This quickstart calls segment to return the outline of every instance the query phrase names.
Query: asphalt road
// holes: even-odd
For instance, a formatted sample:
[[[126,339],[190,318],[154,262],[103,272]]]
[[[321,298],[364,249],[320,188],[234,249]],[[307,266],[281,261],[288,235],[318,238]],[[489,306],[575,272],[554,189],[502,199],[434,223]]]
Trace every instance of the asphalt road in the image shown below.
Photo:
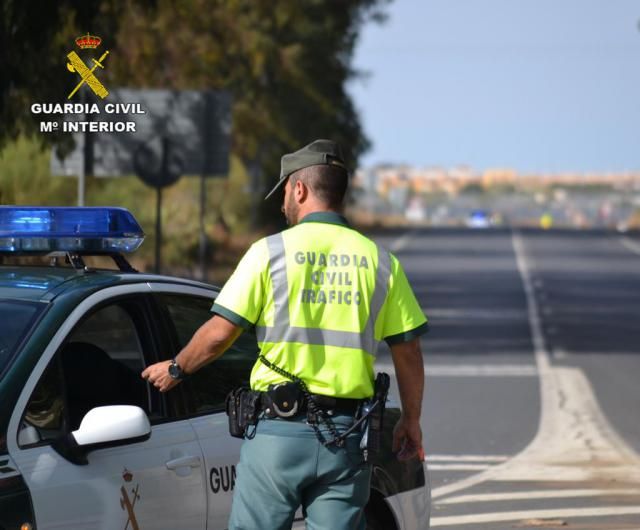
[[[640,529],[640,237],[611,232],[446,230],[413,229],[376,234],[375,239],[396,253],[402,263],[432,326],[423,341],[426,385],[422,422],[433,493],[432,527],[492,530],[519,528],[597,529]],[[391,368],[388,350],[382,349],[378,363],[381,368]]]

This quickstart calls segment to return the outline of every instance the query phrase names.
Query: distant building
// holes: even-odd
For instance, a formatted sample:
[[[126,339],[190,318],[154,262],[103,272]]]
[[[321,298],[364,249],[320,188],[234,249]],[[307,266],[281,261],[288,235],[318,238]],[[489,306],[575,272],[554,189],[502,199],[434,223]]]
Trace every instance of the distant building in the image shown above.
[[[640,189],[640,172],[606,173],[579,173],[575,172],[528,174],[519,174],[515,169],[503,168],[488,169],[482,172],[475,171],[466,165],[447,169],[438,167],[417,168],[405,165],[383,165],[356,171],[353,185],[386,198],[393,196],[395,202],[399,189],[404,190],[400,195],[412,196],[438,192],[454,195],[471,186],[479,186],[484,189],[502,185],[509,185],[519,188],[529,188],[554,186],[573,186],[604,185],[624,189]]]

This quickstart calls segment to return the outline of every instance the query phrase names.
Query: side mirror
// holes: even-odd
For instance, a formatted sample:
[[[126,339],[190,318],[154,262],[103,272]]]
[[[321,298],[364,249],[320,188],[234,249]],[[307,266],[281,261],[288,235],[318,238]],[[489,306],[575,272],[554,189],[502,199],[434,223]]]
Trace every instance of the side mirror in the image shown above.
[[[79,429],[56,440],[52,446],[59,454],[71,462],[78,465],[88,465],[87,455],[90,451],[101,448],[110,447],[145,441],[151,436],[151,426],[145,413],[140,407],[127,405],[113,405],[93,408],[82,419]]]

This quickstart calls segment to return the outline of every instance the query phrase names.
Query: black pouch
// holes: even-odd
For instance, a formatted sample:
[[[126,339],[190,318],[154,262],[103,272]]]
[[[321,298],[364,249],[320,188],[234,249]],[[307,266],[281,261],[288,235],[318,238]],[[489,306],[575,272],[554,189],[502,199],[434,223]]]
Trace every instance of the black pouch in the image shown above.
[[[243,438],[247,435],[248,428],[257,424],[261,408],[260,403],[260,393],[252,391],[248,388],[244,387],[240,387],[231,391],[226,398],[226,412],[228,416],[229,426],[229,432],[232,437]]]
[[[268,416],[289,419],[303,412],[304,400],[304,394],[300,386],[297,382],[289,382],[276,385],[271,385],[264,395],[265,404],[265,411]]]

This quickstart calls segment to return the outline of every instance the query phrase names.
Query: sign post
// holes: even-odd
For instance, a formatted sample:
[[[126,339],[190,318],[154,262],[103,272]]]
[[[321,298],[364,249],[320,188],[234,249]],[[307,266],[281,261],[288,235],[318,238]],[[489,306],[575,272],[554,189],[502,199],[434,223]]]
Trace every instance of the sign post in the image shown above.
[[[231,98],[227,92],[185,90],[187,91],[116,89],[109,91],[108,100],[98,106],[98,114],[87,118],[94,121],[118,123],[124,119],[129,123],[125,132],[75,132],[76,149],[62,161],[54,151],[51,161],[51,172],[55,175],[82,175],[89,163],[92,167],[91,175],[98,177],[111,177],[136,174],[146,183],[156,190],[156,271],[160,271],[161,216],[162,188],[173,184],[182,176],[196,176],[200,178],[199,236],[199,266],[201,279],[206,280],[207,239],[205,230],[206,194],[206,177],[225,177],[228,173],[231,136]],[[79,178],[79,202],[84,195],[83,179]]]

